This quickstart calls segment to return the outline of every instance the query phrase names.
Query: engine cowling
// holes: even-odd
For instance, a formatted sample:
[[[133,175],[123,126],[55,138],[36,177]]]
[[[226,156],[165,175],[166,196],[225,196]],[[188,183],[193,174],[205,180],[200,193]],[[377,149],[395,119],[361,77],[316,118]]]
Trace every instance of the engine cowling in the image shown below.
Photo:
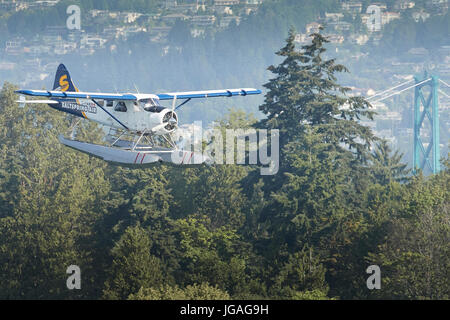
[[[178,118],[177,113],[169,109],[164,109],[164,110],[156,114],[152,114],[153,121],[152,122],[156,124],[152,129],[153,132],[157,134],[165,134],[170,133],[176,130],[178,123]]]

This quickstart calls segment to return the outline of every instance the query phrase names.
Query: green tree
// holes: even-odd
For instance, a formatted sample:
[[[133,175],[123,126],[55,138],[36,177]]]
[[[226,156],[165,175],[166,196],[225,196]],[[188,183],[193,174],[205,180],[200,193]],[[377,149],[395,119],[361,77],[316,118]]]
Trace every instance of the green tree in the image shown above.
[[[403,197],[400,201],[401,207],[385,226],[385,238],[381,241],[377,248],[368,254],[367,259],[368,263],[379,265],[382,271],[382,288],[373,293],[373,297],[379,297],[387,299],[448,299],[449,277],[449,248],[448,244],[450,239],[449,182],[450,175],[448,169],[426,181],[421,176],[417,177],[407,186]]]
[[[199,284],[201,285],[196,284],[187,286],[183,289],[178,287],[163,286],[158,288],[141,288],[138,293],[132,295],[127,299],[134,300],[229,300],[230,296],[225,291],[221,290],[216,286],[216,287],[211,286],[206,283]]]
[[[206,282],[217,286],[233,295],[244,290],[246,286],[247,279],[246,272],[246,259],[248,247],[240,238],[235,230],[229,230],[225,227],[217,228],[212,231],[208,230],[209,222],[209,217],[203,216],[198,216],[197,218],[193,217],[177,220],[179,244],[182,253],[180,265],[181,269],[185,271],[180,280],[181,283],[189,284]]]
[[[259,124],[265,127],[279,129],[280,131],[281,147],[293,140],[300,137],[308,125],[318,126],[320,133],[324,133],[324,141],[334,145],[337,150],[345,148],[356,150],[361,157],[374,138],[370,129],[359,124],[356,120],[363,118],[373,119],[373,112],[369,110],[370,104],[361,97],[350,97],[346,96],[350,89],[342,86],[337,83],[336,73],[348,72],[345,66],[336,63],[334,59],[324,59],[323,55],[326,50],[323,46],[329,42],[321,33],[312,34],[312,43],[302,46],[301,50],[297,50],[294,41],[296,32],[291,28],[285,46],[276,53],[285,59],[277,66],[271,66],[267,69],[276,75],[264,85],[268,90],[264,102],[259,109],[268,116]]]
[[[382,185],[386,185],[393,181],[404,182],[408,180],[407,175],[409,174],[410,170],[407,169],[407,164],[400,163],[403,156],[398,150],[393,153],[386,140],[381,140],[376,146],[371,159],[372,164],[371,169],[375,182]]]
[[[111,252],[113,258],[111,266],[110,277],[105,283],[104,298],[111,299],[126,299],[130,294],[137,293],[141,287],[151,287],[161,285],[163,280],[163,272],[160,260],[150,254],[151,242],[147,231],[138,225],[134,227],[128,227],[125,231],[121,238],[116,244]]]
[[[346,67],[336,63],[334,59],[328,60],[324,58],[326,50],[324,45],[329,41],[319,33],[312,34],[312,43],[297,50],[294,43],[295,31],[291,29],[285,46],[276,53],[285,59],[277,66],[272,66],[268,69],[276,75],[265,86],[268,90],[264,103],[259,109],[268,116],[257,126],[280,129],[281,170],[277,176],[265,179],[265,194],[270,200],[261,214],[261,219],[268,227],[269,239],[265,241],[264,256],[269,261],[280,261],[272,266],[276,270],[292,256],[306,247],[313,249],[318,257],[318,263],[323,265],[327,270],[326,277],[333,295],[340,295],[334,290],[340,278],[346,278],[355,270],[353,257],[358,249],[359,238],[365,231],[364,217],[358,210],[361,198],[367,187],[367,176],[365,166],[369,157],[370,146],[376,139],[369,128],[362,125],[357,121],[364,118],[372,119],[373,113],[369,109],[369,103],[362,98],[347,96],[350,89],[337,84],[337,74],[347,71]],[[322,286],[305,288],[306,291],[317,290],[325,292]],[[266,277],[269,284],[274,280]],[[289,284],[295,289],[295,282]]]
[[[327,296],[328,286],[325,280],[325,268],[320,262],[320,258],[314,254],[313,250],[305,248],[304,249],[288,256],[286,261],[282,266],[275,279],[274,285],[270,289],[273,295],[274,296],[286,299],[301,299],[310,292],[314,292],[323,298]]]

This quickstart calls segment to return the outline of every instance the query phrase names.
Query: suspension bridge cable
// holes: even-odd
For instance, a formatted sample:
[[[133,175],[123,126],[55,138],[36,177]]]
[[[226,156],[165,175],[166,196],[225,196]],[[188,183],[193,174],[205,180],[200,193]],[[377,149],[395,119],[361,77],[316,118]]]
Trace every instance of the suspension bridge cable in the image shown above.
[[[375,97],[391,91],[404,85],[413,81],[415,80],[412,79],[399,85],[395,86],[391,88],[375,94],[375,95],[368,97],[367,100],[369,100]]]
[[[389,95],[372,102],[369,103],[376,103],[386,99],[390,97],[401,93],[405,91],[410,89],[427,82],[431,80],[431,78],[424,80],[414,85],[393,93]]]
[[[443,92],[442,90],[438,90],[439,92],[440,93],[446,97],[450,99],[450,96]]]
[[[446,82],[441,79],[438,80],[448,87],[450,87],[450,85],[446,83]]]

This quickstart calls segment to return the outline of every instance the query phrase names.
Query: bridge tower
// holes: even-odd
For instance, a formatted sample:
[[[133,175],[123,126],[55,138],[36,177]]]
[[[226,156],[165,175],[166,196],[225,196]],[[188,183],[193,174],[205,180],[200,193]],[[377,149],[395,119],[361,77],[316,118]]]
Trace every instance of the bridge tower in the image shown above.
[[[439,78],[433,74],[430,78],[426,72],[423,78],[415,77],[416,84],[420,84],[415,87],[414,106],[414,140],[413,163],[414,173],[419,168],[425,171],[425,168],[428,168],[430,172],[434,174],[440,171],[439,119],[438,106],[438,94]],[[427,120],[431,130],[429,140],[426,149],[423,143],[423,132],[421,135],[421,130],[426,123],[425,120]],[[429,89],[428,96],[424,90],[424,89]],[[431,80],[424,82],[425,80],[431,78]]]

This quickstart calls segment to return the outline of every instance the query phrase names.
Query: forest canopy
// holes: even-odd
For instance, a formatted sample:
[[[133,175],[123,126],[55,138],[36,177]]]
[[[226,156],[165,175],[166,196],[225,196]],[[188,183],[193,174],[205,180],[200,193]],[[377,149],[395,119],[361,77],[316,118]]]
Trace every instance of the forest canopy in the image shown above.
[[[372,118],[367,100],[348,97],[349,90],[337,82],[337,74],[348,71],[344,66],[323,57],[327,39],[318,33],[309,45],[296,49],[293,29],[285,44],[277,53],[282,63],[268,67],[273,77],[264,85],[268,91],[260,110],[267,116],[259,121],[241,111],[229,112],[217,124],[224,127],[245,126],[280,130],[280,170],[275,176],[261,176],[253,166],[216,165],[187,168],[159,165],[144,169],[121,168],[67,148],[58,143],[58,135],[69,131],[73,118],[46,107],[30,106],[18,108],[14,85],[4,82],[0,98],[0,298],[5,299],[391,299],[448,299],[450,257],[449,160],[443,161],[443,171],[427,178],[420,174],[412,176],[400,161],[400,156],[384,141],[374,136],[370,129],[359,124],[358,118]],[[100,127],[84,120],[80,125],[77,136],[80,140],[101,141],[103,133]],[[67,290],[66,267],[76,264],[82,271],[82,290]],[[368,290],[366,267],[376,264],[382,269],[382,290]],[[344,102],[352,106],[345,112],[340,107]]]

